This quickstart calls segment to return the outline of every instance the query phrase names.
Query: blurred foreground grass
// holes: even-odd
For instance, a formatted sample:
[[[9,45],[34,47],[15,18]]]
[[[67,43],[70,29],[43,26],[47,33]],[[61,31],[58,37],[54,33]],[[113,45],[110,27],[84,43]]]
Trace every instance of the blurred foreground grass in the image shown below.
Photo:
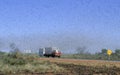
[[[13,74],[11,75],[15,74],[16,75],[24,73],[43,73],[50,72],[54,73],[59,72],[65,70],[61,67],[57,66],[57,65],[46,60],[47,61],[39,60],[35,60],[39,58],[39,56],[32,54],[25,54],[17,53],[13,53],[11,54],[3,54],[5,55],[1,56],[0,65],[0,75],[8,75]]]

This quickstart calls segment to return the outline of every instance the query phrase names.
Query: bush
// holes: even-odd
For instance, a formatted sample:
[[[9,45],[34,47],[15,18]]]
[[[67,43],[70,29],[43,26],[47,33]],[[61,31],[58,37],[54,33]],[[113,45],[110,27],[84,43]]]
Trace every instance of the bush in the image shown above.
[[[10,75],[11,73],[11,75],[15,74],[13,75],[20,73],[34,73],[38,72],[36,73],[42,73],[40,72],[44,73],[48,71],[49,71],[55,72],[60,71],[64,68],[58,67],[58,66],[54,64],[49,61],[38,60],[38,57],[40,57],[34,54],[28,54],[14,53],[10,53],[6,55],[3,56],[5,57],[0,60],[0,74],[6,75]]]

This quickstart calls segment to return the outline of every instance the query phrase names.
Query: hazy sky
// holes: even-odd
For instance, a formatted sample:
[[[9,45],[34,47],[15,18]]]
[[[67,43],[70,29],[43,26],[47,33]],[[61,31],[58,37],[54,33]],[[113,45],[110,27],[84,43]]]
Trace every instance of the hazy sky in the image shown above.
[[[9,44],[14,42],[21,50],[27,49],[38,50],[40,46],[41,47],[50,46],[54,46],[59,47],[62,51],[73,52],[77,47],[81,47],[85,46],[89,52],[100,52],[102,48],[105,48],[114,50],[118,48],[120,48],[120,0],[0,0],[0,49],[3,50],[9,50]]]

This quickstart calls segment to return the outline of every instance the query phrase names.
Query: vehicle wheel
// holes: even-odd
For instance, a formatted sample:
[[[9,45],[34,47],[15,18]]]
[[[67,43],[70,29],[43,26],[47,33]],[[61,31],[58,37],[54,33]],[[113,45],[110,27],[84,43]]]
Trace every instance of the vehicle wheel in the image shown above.
[[[49,54],[47,57],[49,58]]]
[[[52,55],[53,58],[56,56]]]

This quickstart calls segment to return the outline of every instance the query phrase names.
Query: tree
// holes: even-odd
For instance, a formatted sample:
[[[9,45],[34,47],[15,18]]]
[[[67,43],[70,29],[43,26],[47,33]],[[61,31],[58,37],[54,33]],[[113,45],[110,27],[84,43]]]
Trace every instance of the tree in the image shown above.
[[[107,59],[107,49],[101,49],[101,52],[95,54],[99,55],[98,59]]]
[[[15,43],[11,43],[10,46],[10,48],[13,50],[10,52],[20,52],[19,48],[17,47]]]
[[[101,52],[101,54],[106,55],[107,53],[107,49],[102,49]]]
[[[119,58],[120,56],[120,49],[116,49],[115,52],[115,56],[116,54]]]
[[[1,38],[0,41],[0,47],[1,49],[4,45],[3,41],[2,40]]]
[[[82,47],[78,47],[76,50],[78,54],[86,54],[87,52],[86,51],[86,47],[84,46]]]
[[[12,57],[14,58],[18,58],[19,57],[21,53],[19,49],[16,45],[15,43],[11,43],[10,46],[10,48],[13,50],[10,52]]]

